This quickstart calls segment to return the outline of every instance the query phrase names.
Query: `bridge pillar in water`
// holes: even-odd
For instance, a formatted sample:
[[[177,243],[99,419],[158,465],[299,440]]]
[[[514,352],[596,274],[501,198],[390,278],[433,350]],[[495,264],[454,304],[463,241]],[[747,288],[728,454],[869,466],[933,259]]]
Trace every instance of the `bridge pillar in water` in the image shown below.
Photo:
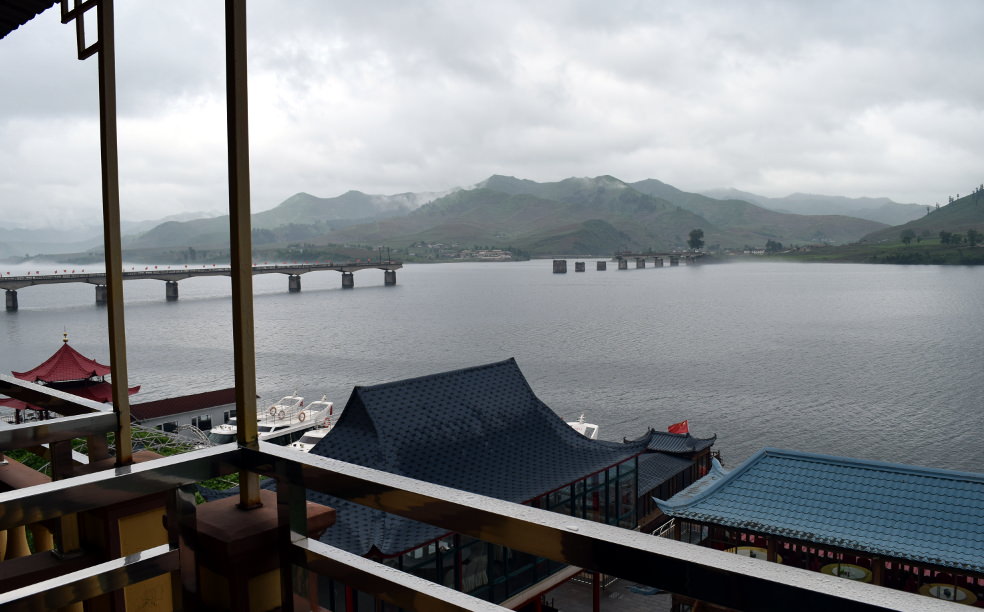
[[[553,273],[567,273],[567,260],[553,260]]]
[[[95,301],[97,305],[105,305],[107,302],[107,285],[95,285]]]
[[[391,286],[396,284],[396,270],[384,270],[384,285]]]
[[[301,291],[301,279],[300,275],[289,274],[288,277],[288,287],[289,293],[296,293]]]
[[[680,260],[679,256],[671,256],[670,259],[670,265],[671,267],[675,266],[679,266],[679,260]]]
[[[173,301],[177,301],[179,296],[178,287],[178,281],[166,281],[166,301],[170,302]]]
[[[18,311],[18,304],[17,291],[8,289],[6,291],[6,311]]]
[[[658,268],[660,268],[664,267],[664,261],[662,257],[654,257],[654,266]]]
[[[618,270],[627,270],[628,268],[628,260],[624,259],[619,259],[618,262]]]
[[[354,288],[354,273],[350,272],[342,272],[342,289],[350,289]]]
[[[637,269],[641,269],[645,268],[645,264],[646,262],[644,257],[638,257],[640,258],[636,258],[636,267]]]
[[[584,272],[585,270],[585,262],[575,262],[575,272]]]
[[[597,261],[596,264],[596,270],[599,271],[606,271],[607,267],[607,262],[603,261]]]

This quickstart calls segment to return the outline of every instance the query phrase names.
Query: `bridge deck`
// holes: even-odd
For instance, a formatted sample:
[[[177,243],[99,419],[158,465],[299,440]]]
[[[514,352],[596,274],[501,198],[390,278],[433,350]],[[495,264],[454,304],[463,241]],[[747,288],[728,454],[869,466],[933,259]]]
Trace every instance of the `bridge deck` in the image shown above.
[[[253,275],[260,274],[276,273],[295,276],[310,272],[327,270],[349,273],[367,269],[376,269],[392,271],[402,268],[402,263],[395,261],[380,261],[380,262],[292,264],[270,265],[253,265]],[[79,272],[81,273],[41,274],[18,276],[0,276],[0,289],[15,290],[33,285],[77,282],[98,285],[106,285],[106,276],[104,272]],[[148,279],[166,281],[176,281],[199,276],[232,276],[231,268],[214,266],[209,268],[169,268],[158,267],[124,271],[123,280]]]

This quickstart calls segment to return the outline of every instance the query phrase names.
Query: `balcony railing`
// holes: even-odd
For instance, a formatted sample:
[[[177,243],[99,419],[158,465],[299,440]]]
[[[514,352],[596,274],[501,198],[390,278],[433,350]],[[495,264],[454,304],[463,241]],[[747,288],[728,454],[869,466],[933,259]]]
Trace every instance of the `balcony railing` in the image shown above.
[[[737,609],[754,610],[915,610],[950,609],[951,603],[746,558],[524,506],[292,450],[262,442],[256,449],[231,444],[68,478],[0,494],[0,530],[46,521],[69,531],[72,515],[128,502],[152,494],[168,494],[169,544],[83,568],[0,594],[0,610],[52,609],[105,594],[159,575],[175,573],[175,609],[194,607],[198,588],[193,572],[182,571],[182,557],[194,559],[195,551],[193,484],[217,476],[246,471],[276,479],[279,531],[276,555],[282,570],[282,606],[292,610],[290,567],[295,566],[329,577],[405,609],[450,610],[491,610],[499,607],[373,561],[343,551],[306,536],[305,491],[317,491],[524,552]],[[31,448],[115,429],[102,412],[0,429],[0,449]],[[45,395],[46,389],[4,377],[4,392]],[[56,533],[57,542],[65,542],[66,533]],[[66,400],[52,395],[51,402],[57,404]]]

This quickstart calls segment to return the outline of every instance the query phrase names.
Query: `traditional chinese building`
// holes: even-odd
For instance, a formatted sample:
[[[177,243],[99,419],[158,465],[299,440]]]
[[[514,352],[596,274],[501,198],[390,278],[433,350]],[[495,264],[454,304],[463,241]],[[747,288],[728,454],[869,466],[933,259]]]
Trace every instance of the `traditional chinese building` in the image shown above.
[[[110,372],[110,367],[100,363],[83,355],[69,345],[67,333],[63,335],[63,343],[55,353],[42,363],[34,368],[23,372],[11,372],[14,377],[98,402],[105,403],[112,401],[112,385],[104,379]],[[51,417],[45,409],[19,400],[11,399],[0,399],[0,406],[5,406],[14,410],[14,422],[19,423],[28,420],[43,420]],[[140,385],[128,388],[129,395],[133,395],[140,390]],[[26,409],[32,412],[25,413]]]
[[[334,429],[311,451],[315,454],[492,497],[632,529],[639,525],[641,497],[662,490],[676,492],[697,478],[714,439],[700,440],[688,435],[648,431],[639,439],[621,442],[592,440],[578,433],[536,396],[513,359],[501,362],[374,386],[356,387]],[[312,500],[337,509],[338,522],[323,535],[321,541],[507,607],[518,608],[578,573],[577,569],[397,516],[385,514],[323,494],[313,494]],[[359,596],[330,586],[327,590],[336,598]],[[324,602],[334,609],[335,600]]]
[[[662,512],[673,518],[673,527],[666,533],[681,540],[778,563],[972,605],[984,602],[984,475],[874,461],[765,448],[729,472],[716,464],[706,476],[666,501],[656,502]],[[689,610],[694,601],[676,597],[675,610]]]

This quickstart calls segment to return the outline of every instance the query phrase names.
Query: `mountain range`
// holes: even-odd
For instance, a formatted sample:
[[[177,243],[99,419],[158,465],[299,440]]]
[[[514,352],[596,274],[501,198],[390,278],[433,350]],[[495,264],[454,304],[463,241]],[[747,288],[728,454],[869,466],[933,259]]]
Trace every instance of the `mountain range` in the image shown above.
[[[769,198],[735,190],[716,190],[705,194],[689,193],[652,178],[630,184],[608,175],[543,183],[497,174],[471,187],[442,192],[371,195],[353,190],[336,197],[324,198],[297,192],[273,209],[253,214],[253,241],[255,249],[276,248],[298,243],[319,245],[338,244],[384,245],[400,249],[418,243],[515,248],[535,256],[605,254],[618,250],[664,250],[685,247],[691,229],[703,229],[705,244],[729,249],[764,245],[768,239],[787,244],[848,243],[926,215],[925,206],[897,204],[883,198],[851,198],[797,194],[781,198]],[[124,237],[124,250],[224,248],[228,243],[228,216],[167,220],[143,231],[132,231]],[[14,250],[0,248],[0,255],[25,253],[23,239]],[[811,214],[830,209],[841,214]],[[79,247],[86,242],[77,240],[70,246]],[[39,244],[28,250],[38,252]],[[99,249],[99,240],[90,247]]]

